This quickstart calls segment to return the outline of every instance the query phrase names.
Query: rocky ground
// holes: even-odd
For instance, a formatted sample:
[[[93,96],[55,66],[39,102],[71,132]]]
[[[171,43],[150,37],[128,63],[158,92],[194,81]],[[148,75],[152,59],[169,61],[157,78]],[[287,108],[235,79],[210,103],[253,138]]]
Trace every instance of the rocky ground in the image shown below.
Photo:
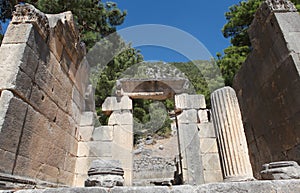
[[[106,188],[67,188],[55,189],[33,190],[7,191],[0,191],[0,193],[229,193],[291,193],[296,193],[300,192],[300,180],[276,180],[272,181],[259,181],[237,182],[218,183],[199,185],[201,186],[188,186],[160,187],[156,186],[148,187],[118,187],[110,189]]]

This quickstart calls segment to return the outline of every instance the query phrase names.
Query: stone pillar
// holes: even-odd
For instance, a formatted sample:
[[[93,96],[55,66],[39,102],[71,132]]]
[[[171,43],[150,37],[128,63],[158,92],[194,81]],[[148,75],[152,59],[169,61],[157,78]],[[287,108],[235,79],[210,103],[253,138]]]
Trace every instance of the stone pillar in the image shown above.
[[[228,87],[224,87],[213,92],[211,96],[212,110],[212,115],[213,121],[216,131],[218,142],[224,178],[225,181],[241,181],[246,180],[253,179],[252,169],[249,158],[248,151],[247,143],[242,122],[241,115],[237,99],[235,92],[232,88]]]
[[[133,168],[133,153],[132,155],[133,147],[133,116],[131,111],[132,109],[132,101],[127,95],[122,97],[108,97],[105,101],[102,106],[102,110],[107,113],[112,112],[110,116],[108,121],[108,125],[113,128],[113,139],[111,148],[112,154],[112,159],[120,161],[124,170],[125,186],[131,186],[132,184],[133,172],[132,174]]]
[[[176,109],[181,110],[181,114],[177,116],[178,127],[179,147],[180,152],[182,160],[182,172],[184,184],[197,185],[204,183],[203,171],[202,160],[200,154],[200,143],[198,125],[197,126],[198,120],[198,110],[206,108],[205,99],[203,95],[194,95],[183,94],[175,96],[175,101]]]

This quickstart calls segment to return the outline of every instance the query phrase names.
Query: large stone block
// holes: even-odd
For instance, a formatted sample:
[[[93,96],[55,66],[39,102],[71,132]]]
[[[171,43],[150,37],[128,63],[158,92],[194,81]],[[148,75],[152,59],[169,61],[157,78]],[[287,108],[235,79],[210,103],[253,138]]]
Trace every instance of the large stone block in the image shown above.
[[[200,138],[216,138],[214,127],[212,122],[208,123],[201,123],[196,125],[198,125],[199,133]]]
[[[70,107],[69,111],[68,111],[71,115],[73,120],[74,120],[76,124],[80,125],[81,117],[81,111],[80,107],[76,105],[76,104],[73,99],[70,103],[69,107]]]
[[[200,139],[200,149],[202,154],[213,153],[218,153],[218,150],[216,138],[204,138]]]
[[[133,116],[130,110],[121,110],[119,111],[114,111],[110,116],[108,121],[108,125],[112,126],[117,125],[132,125],[133,123]]]
[[[92,157],[111,157],[113,152],[112,153],[112,148],[113,144],[110,142],[92,141],[89,142],[86,142],[87,146],[85,146],[89,148],[89,156]]]
[[[49,57],[47,63],[44,65],[47,65],[48,69],[55,78],[60,82],[64,89],[64,91],[67,95],[71,96],[72,94],[73,83],[72,82],[69,78],[67,73],[62,67],[59,62],[54,56],[51,52],[49,55]]]
[[[123,153],[123,152],[127,154],[127,153],[131,154],[132,153],[133,145],[133,125],[116,125],[114,126],[113,137],[114,149],[113,153],[116,155],[120,154],[117,152]]]
[[[180,144],[181,154],[183,156],[182,160],[183,164],[183,176],[185,184],[191,184],[193,185],[200,184],[204,183],[203,170],[202,160],[200,154],[200,142],[198,134],[198,129],[197,124],[179,124],[178,131],[178,135],[180,140]]]
[[[56,116],[58,109],[57,105],[49,98],[45,92],[36,86],[34,86],[32,90],[32,94],[31,95],[30,100],[33,106],[37,109],[51,121],[55,122],[57,118]]]
[[[105,112],[124,110],[132,110],[132,101],[128,96],[124,96],[120,98],[114,97],[110,97],[106,98],[103,104],[102,105],[102,111]]]
[[[204,171],[204,179],[205,183],[213,183],[222,182],[223,180],[222,171],[220,170],[216,171]]]
[[[75,174],[72,172],[64,171],[60,171],[59,175],[58,176],[57,183],[60,184],[71,184],[69,185],[73,184]]]
[[[35,83],[62,109],[66,111],[67,111],[67,105],[70,100],[71,100],[71,96],[70,93],[65,92],[61,92],[65,89],[64,88],[61,84],[47,68],[48,68],[45,64],[41,63],[38,67],[35,78]]]
[[[178,124],[185,124],[194,123],[198,123],[199,121],[198,122],[197,110],[193,109],[188,109],[190,110],[183,110],[181,114],[177,116]]]
[[[88,157],[90,156],[90,152],[89,143],[87,142],[78,142],[78,149],[77,156],[80,157]]]
[[[91,141],[91,140],[93,136],[94,126],[80,126],[79,129],[78,137],[78,141],[85,141],[83,142]]]
[[[95,128],[93,132],[92,137],[94,141],[112,141],[114,138],[114,127],[112,126],[103,126]]]
[[[76,162],[76,161],[78,157],[75,155],[71,155],[68,153],[66,153],[64,164],[63,170],[66,171],[73,173],[75,172]]]
[[[0,149],[14,153],[16,153],[19,142],[20,136],[23,128],[24,120],[26,116],[27,112],[27,106],[28,105],[18,98],[15,97],[12,92],[5,90],[1,92],[0,101],[0,136]],[[1,160],[4,161],[5,163],[5,160]]]
[[[198,113],[198,118],[200,122],[201,123],[205,123],[209,122],[208,117],[208,112],[209,114],[208,110],[199,110]]]
[[[73,85],[73,87],[72,98],[75,103],[79,108],[82,112],[84,109],[84,93],[82,93],[77,86]]]
[[[81,115],[80,127],[81,126],[93,126],[95,121],[95,117],[94,119],[95,113],[93,112],[83,112]]]
[[[30,178],[42,180],[55,183],[57,182],[59,173],[59,168],[47,165],[47,164],[22,156],[19,155],[17,158],[16,166],[13,174],[15,175],[22,176],[30,177]]]
[[[66,154],[64,150],[59,148],[53,144],[49,140],[45,139],[38,135],[26,129],[24,129],[21,142],[20,144],[19,155],[25,157],[30,158],[28,159],[33,160],[56,167],[62,169],[64,165],[64,161]]]
[[[14,154],[16,153],[11,153],[11,152],[0,149],[0,172],[2,173],[6,173],[11,174],[13,170],[13,167],[16,155]]]
[[[77,174],[83,175],[87,177],[87,173],[91,165],[92,161],[98,159],[97,157],[78,157],[76,161],[76,165],[75,172]],[[84,180],[86,180],[85,178]]]
[[[48,42],[49,48],[56,59],[56,60],[61,61],[63,49],[63,45],[61,41],[59,39],[55,29],[51,29],[50,31],[49,38],[49,44]]]
[[[5,36],[3,39],[2,44],[14,44],[27,43],[30,38],[33,34],[34,28],[33,24],[29,23],[23,23],[25,24],[18,25],[10,24],[7,29],[6,32]]]
[[[70,132],[69,132],[65,129],[63,129],[58,126],[54,123],[50,121],[43,115],[37,111],[36,112],[33,108],[29,107],[24,126],[24,128],[37,135],[41,138],[50,142],[56,147],[60,149],[62,149],[72,155],[76,155],[77,151],[77,141],[74,136],[71,136]]]
[[[213,154],[206,154],[202,156],[203,169],[206,171],[221,171],[221,167],[220,162],[219,155],[215,153],[211,153]]]
[[[206,104],[204,95],[194,95],[183,94],[179,95],[175,95],[175,104],[176,108],[181,109],[204,109],[206,108]]]

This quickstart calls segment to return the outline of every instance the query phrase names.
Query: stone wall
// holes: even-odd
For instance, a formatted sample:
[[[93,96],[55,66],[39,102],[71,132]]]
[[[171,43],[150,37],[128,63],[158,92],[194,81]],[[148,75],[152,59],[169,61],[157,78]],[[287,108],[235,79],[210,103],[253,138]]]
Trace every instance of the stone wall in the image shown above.
[[[242,66],[234,81],[234,87],[237,93],[242,113],[244,125],[248,143],[251,162],[256,177],[259,178],[259,174],[262,164],[273,161],[284,160],[294,160],[300,162],[300,78],[300,46],[299,42],[300,34],[300,16],[296,11],[292,4],[287,0],[284,4],[268,1],[260,7],[250,28],[249,33],[253,49],[246,61]]]
[[[30,5],[17,5],[12,21],[8,27],[0,49],[0,167],[0,172],[5,174],[28,177],[58,184],[72,185],[73,181],[76,161],[81,114],[86,108],[84,97],[87,91],[89,66],[83,59],[85,52],[85,47],[81,44],[73,22],[73,17],[70,12],[54,15],[45,15]]]
[[[87,172],[90,167],[93,160],[101,159],[102,160],[116,160],[120,162],[124,172],[125,186],[132,186],[132,179],[133,157],[132,153],[133,147],[133,118],[131,110],[132,110],[132,100],[126,96],[120,98],[114,97],[108,97],[102,105],[102,111],[110,115],[108,122],[108,125],[102,126],[95,128],[93,126],[93,115],[90,111],[85,113],[87,119],[83,118],[82,125],[80,129],[81,137],[78,144],[78,156],[76,164],[76,178],[74,182],[74,186],[84,186],[84,183],[88,176]]]
[[[133,174],[134,184],[132,185],[139,186],[150,186],[152,181],[153,182],[166,180],[164,181],[170,181],[174,179],[174,172],[176,171],[175,160],[170,158],[159,157],[155,157],[148,155],[143,155],[138,158],[135,156],[133,164]]]

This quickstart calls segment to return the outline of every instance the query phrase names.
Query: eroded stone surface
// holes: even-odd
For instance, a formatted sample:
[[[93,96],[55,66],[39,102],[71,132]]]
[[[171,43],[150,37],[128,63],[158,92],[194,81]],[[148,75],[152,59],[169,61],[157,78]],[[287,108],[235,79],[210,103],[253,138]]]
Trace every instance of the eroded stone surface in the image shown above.
[[[16,193],[71,193],[75,192],[82,193],[146,193],[144,192],[151,193],[198,193],[223,193],[227,192],[234,193],[268,193],[272,192],[281,193],[289,193],[300,192],[300,180],[285,180],[283,181],[263,181],[241,182],[215,183],[207,184],[199,186],[187,186],[161,187],[152,187],[154,186],[146,187],[125,187],[103,188],[63,188],[57,189],[35,190],[26,190],[16,191]]]
[[[88,172],[89,177],[85,182],[85,186],[88,187],[94,186],[111,188],[115,186],[123,186],[124,182],[124,177],[123,179],[124,172],[119,161],[113,160],[94,160],[91,165],[91,167]]]
[[[300,50],[299,44],[300,20],[300,15],[295,10],[290,1],[282,0],[269,0],[270,7],[265,3],[260,7],[248,31],[253,49],[237,74],[234,81],[233,86],[236,91],[242,113],[245,132],[247,137],[251,162],[254,172],[256,178],[260,178],[261,166],[266,163],[279,160],[294,160],[300,163],[299,150],[299,123],[300,102],[299,98],[300,88],[300,62],[299,58]],[[291,5],[291,10],[285,5]],[[275,10],[271,7],[275,6]]]
[[[296,163],[298,162],[290,161],[282,161],[280,162],[273,162],[266,164],[263,165],[263,169],[261,172],[262,178],[266,180],[272,180],[291,179],[300,179],[300,166]]]

